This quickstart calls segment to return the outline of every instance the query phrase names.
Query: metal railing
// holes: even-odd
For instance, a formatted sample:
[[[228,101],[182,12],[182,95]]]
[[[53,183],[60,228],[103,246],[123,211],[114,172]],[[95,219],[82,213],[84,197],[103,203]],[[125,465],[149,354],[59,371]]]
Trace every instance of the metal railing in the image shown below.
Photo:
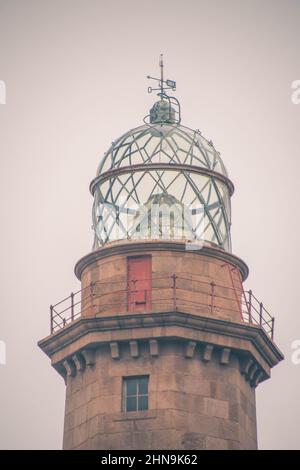
[[[93,282],[85,288],[71,294],[67,297],[54,305],[50,305],[50,328],[51,334],[60,330],[82,316],[99,316],[103,312],[115,314],[120,314],[130,312],[167,312],[171,310],[216,317],[261,326],[272,340],[274,336],[274,319],[256,297],[251,290],[245,292],[243,289],[197,279],[184,272],[182,275],[163,275],[155,276],[150,279],[128,281],[124,280],[114,280]],[[141,286],[146,281],[152,282],[150,287]]]

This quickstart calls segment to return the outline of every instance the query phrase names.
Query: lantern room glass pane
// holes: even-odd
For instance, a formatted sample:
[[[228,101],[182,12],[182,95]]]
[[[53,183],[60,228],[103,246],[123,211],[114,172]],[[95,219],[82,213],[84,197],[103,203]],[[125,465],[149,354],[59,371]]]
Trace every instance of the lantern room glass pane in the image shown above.
[[[230,197],[228,185],[220,178],[228,176],[219,154],[214,148],[212,143],[207,141],[200,133],[180,125],[147,125],[134,129],[115,141],[100,163],[97,174],[100,178],[94,189],[93,224],[95,232],[95,249],[109,242],[120,240],[151,239],[202,241],[215,244],[227,251],[231,251],[230,236]]]

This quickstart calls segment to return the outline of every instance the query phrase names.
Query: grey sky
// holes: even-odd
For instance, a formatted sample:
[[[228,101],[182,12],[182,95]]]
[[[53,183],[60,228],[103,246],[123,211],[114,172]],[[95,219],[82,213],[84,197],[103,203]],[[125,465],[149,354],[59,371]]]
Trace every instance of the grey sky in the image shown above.
[[[272,379],[258,387],[257,400],[259,443],[261,448],[300,448],[300,406],[299,401],[300,367],[291,363],[291,342],[300,337],[298,269],[299,255],[299,191],[300,105],[291,104],[291,82],[300,78],[299,45],[300,2],[296,0],[185,0],[146,1],[142,0],[105,1],[99,0],[0,0],[0,80],[5,81],[7,92],[6,105],[0,104],[1,297],[0,338],[7,345],[7,366],[0,365],[0,448],[60,448],[62,443],[64,400],[64,383],[35,343],[49,332],[49,304],[58,301],[79,286],[72,271],[76,261],[92,249],[91,216],[92,199],[88,191],[88,184],[95,174],[99,160],[114,138],[140,124],[156,97],[147,93],[147,74],[157,75],[159,53],[164,52],[167,78],[177,79],[177,96],[181,101],[183,124],[200,129],[219,150],[236,188],[233,198],[233,252],[243,258],[251,268],[247,283],[276,318],[275,340],[287,359],[272,372]]]

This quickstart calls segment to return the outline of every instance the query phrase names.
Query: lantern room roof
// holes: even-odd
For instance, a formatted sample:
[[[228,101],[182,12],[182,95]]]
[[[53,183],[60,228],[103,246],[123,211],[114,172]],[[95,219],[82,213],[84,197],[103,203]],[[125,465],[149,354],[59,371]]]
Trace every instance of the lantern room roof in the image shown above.
[[[93,228],[95,232],[94,249],[117,240],[129,240],[144,239],[149,240],[164,239],[195,241],[199,244],[206,243],[220,247],[224,250],[231,251],[230,230],[231,221],[230,198],[234,189],[221,158],[213,143],[205,138],[199,130],[194,130],[181,124],[181,107],[179,101],[173,96],[167,95],[166,90],[176,90],[176,82],[163,79],[163,64],[161,59],[161,79],[147,77],[158,82],[158,88],[149,87],[147,91],[159,90],[160,100],[154,103],[148,116],[144,117],[144,124],[130,130],[114,141],[101,160],[95,177],[90,184],[90,191],[94,197],[93,214]]]
[[[142,125],[130,130],[114,141],[101,160],[97,170],[97,177],[105,172],[119,168],[135,165],[162,164],[181,164],[195,166],[204,169],[213,171],[227,177],[227,172],[218,152],[215,148],[212,142],[203,137],[199,130],[193,130],[180,124],[174,124],[166,122],[161,122]]]

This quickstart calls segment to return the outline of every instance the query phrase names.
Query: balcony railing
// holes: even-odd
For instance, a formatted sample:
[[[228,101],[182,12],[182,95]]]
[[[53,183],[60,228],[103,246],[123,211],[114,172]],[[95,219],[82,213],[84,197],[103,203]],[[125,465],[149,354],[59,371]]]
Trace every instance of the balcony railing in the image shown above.
[[[272,340],[274,336],[274,319],[259,300],[255,296],[251,290],[245,291],[241,288],[233,287],[192,278],[184,274],[179,276],[175,274],[171,276],[163,275],[151,278],[151,288],[140,287],[142,280],[125,281],[114,280],[94,282],[57,303],[50,306],[50,330],[52,334],[60,330],[82,316],[100,316],[105,312],[120,314],[130,312],[158,312],[179,311],[206,316],[213,316],[255,325],[261,326]],[[140,302],[141,293],[143,293],[144,302]]]

